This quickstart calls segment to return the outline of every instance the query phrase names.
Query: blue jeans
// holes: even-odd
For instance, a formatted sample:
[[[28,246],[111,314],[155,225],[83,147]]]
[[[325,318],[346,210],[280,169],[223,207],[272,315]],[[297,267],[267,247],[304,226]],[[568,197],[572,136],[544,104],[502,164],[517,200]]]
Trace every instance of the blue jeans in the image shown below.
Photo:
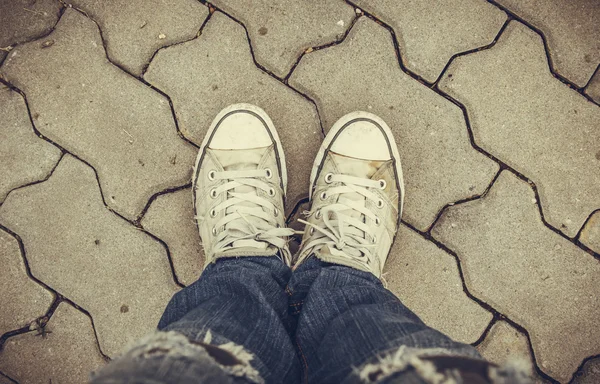
[[[490,367],[471,346],[456,342],[425,324],[371,274],[347,267],[325,263],[312,257],[293,272],[274,256],[221,259],[207,267],[198,281],[174,295],[158,324],[161,336],[152,336],[120,359],[110,364],[94,379],[93,383],[119,383],[256,382],[281,383],[316,382],[321,383],[388,382],[427,383],[419,364],[429,364],[441,372],[459,368],[463,371],[484,371]]]

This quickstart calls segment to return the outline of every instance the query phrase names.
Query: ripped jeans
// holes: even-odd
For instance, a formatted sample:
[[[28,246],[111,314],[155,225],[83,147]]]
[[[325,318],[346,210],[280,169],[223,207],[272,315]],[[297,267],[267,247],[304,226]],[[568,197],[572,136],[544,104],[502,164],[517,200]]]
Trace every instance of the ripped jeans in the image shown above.
[[[122,357],[109,364],[93,378],[92,383],[263,383],[376,383],[417,383],[440,382],[454,377],[454,382],[497,383],[528,382],[506,377],[517,373],[507,373],[484,361],[473,347],[456,342],[425,324],[371,274],[347,267],[325,263],[315,258],[308,259],[294,273],[275,256],[220,259],[207,267],[198,281],[174,295],[158,324],[159,332],[150,336]],[[495,380],[493,375],[507,379]]]

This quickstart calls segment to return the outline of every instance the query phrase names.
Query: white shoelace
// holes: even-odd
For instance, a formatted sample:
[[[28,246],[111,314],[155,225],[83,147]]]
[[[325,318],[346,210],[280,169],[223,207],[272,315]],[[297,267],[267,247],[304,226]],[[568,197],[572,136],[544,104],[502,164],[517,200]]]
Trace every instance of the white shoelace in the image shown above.
[[[269,178],[271,173],[270,169],[255,170],[213,171],[212,175],[214,179],[229,180],[226,183],[210,191],[212,197],[216,197],[222,193],[227,193],[227,198],[211,210],[209,214],[213,217],[225,209],[225,216],[218,221],[213,228],[213,233],[216,237],[213,252],[217,252],[247,246],[256,242],[264,242],[272,245],[286,253],[281,257],[292,258],[287,249],[284,237],[293,235],[294,231],[288,228],[282,228],[278,226],[275,216],[282,214],[271,202],[255,193],[259,189],[273,197],[277,191],[260,178]],[[232,190],[246,185],[249,192],[236,192]]]
[[[324,199],[334,195],[340,195],[336,203],[323,206],[315,212],[308,213],[323,218],[324,227],[299,219],[299,221],[310,227],[314,231],[318,231],[304,248],[303,258],[327,245],[334,256],[342,254],[366,266],[371,263],[372,255],[372,249],[376,247],[377,240],[373,228],[365,223],[365,218],[371,219],[377,225],[381,224],[379,217],[364,204],[368,200],[374,202],[377,207],[383,207],[384,202],[374,193],[366,188],[374,188],[383,189],[386,185],[384,180],[374,180],[339,174],[326,174],[327,183],[341,183],[340,185],[331,187],[317,196],[313,196],[313,200],[319,198]]]

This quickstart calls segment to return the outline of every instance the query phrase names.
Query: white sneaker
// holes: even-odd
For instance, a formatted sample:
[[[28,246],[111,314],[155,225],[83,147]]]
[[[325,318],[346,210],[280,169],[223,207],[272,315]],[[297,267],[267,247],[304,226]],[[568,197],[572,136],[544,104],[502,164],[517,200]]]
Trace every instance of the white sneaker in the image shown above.
[[[200,148],[195,167],[193,179],[194,209],[206,257],[206,265],[221,257],[260,256],[270,256],[278,254],[287,265],[292,261],[286,238],[295,232],[285,227],[284,200],[287,184],[287,175],[283,150],[280,140],[271,120],[261,108],[247,104],[234,104],[222,110],[213,121]]]
[[[337,121],[327,135],[315,160],[311,174],[311,185],[310,190],[311,208],[306,221],[300,219],[306,226],[296,267],[312,255],[324,261],[347,266],[372,273],[379,278],[396,234],[404,196],[404,188],[400,161],[397,147],[390,129],[381,118],[366,112],[352,112]]]

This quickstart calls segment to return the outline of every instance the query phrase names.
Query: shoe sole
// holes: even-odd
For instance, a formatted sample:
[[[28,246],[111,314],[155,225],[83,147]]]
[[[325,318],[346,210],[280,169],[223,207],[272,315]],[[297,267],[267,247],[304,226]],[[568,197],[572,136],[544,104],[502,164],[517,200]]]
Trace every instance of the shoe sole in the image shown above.
[[[285,157],[280,139],[272,121],[264,110],[254,105],[245,103],[233,104],[221,110],[213,120],[208,130],[205,135],[199,150],[193,170],[192,188],[193,192],[194,213],[196,216],[196,208],[195,187],[200,163],[205,155],[207,145],[219,124],[224,118],[233,113],[246,112],[260,119],[268,129],[269,134],[275,145],[278,164],[281,171],[281,186],[284,193],[283,199],[285,205],[285,198],[287,194],[287,170]]]
[[[373,122],[385,135],[394,161],[394,167],[396,175],[397,187],[400,192],[398,223],[399,224],[403,210],[404,196],[405,190],[402,170],[400,158],[397,146],[391,130],[387,124],[378,116],[368,112],[360,111],[355,111],[340,118],[333,126],[326,136],[315,159],[311,172],[309,192],[309,197],[311,201],[314,188],[315,180],[322,167],[326,151],[330,148],[332,143],[342,129],[355,122],[365,120]]]

